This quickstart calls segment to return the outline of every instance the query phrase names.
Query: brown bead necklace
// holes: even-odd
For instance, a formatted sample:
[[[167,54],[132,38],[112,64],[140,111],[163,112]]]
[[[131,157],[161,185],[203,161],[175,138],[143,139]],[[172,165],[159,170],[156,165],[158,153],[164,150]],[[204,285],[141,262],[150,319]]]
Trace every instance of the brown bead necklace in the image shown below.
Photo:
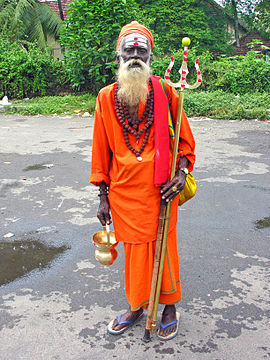
[[[133,152],[136,156],[138,161],[142,161],[142,157],[140,156],[144,150],[148,140],[150,132],[150,129],[154,121],[154,97],[153,86],[150,78],[149,82],[151,89],[148,95],[145,110],[141,118],[133,119],[131,117],[128,110],[128,107],[124,104],[118,99],[118,95],[119,85],[116,85],[115,95],[116,113],[117,117],[122,125],[124,138],[126,144],[129,150]],[[145,133],[140,149],[136,150],[130,143],[129,138],[129,134],[134,135],[137,140],[137,145],[140,138],[143,133]],[[146,119],[145,124],[141,130],[139,130],[139,124]]]

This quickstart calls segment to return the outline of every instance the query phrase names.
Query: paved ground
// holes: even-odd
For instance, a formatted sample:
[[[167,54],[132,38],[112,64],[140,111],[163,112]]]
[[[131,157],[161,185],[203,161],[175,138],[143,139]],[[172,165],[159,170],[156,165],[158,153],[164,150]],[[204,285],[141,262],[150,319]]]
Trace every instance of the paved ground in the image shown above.
[[[112,358],[119,359],[230,359],[260,360],[270,358],[270,228],[257,229],[255,222],[269,216],[270,193],[269,158],[269,122],[247,121],[222,121],[191,119],[191,123],[197,142],[197,162],[194,174],[198,181],[198,192],[196,197],[179,210],[179,241],[183,300],[179,306],[181,314],[181,325],[178,338],[163,344],[154,337],[150,344],[144,345],[141,340],[144,330],[145,318],[121,337],[114,337],[106,333],[106,324],[127,307],[123,289],[123,252],[119,245],[119,257],[111,268],[101,267],[95,260],[90,238],[100,227],[95,216],[98,201],[96,189],[88,184],[91,145],[92,119],[76,117],[24,117],[11,115],[0,117],[0,217],[0,240],[38,240],[44,244],[63,245],[70,247],[45,269],[33,271],[26,276],[0,287],[0,347],[2,360],[41,359],[79,360]],[[9,232],[16,235],[7,239],[3,236]],[[52,163],[53,167],[39,166]],[[30,166],[34,166],[33,170],[25,171]]]

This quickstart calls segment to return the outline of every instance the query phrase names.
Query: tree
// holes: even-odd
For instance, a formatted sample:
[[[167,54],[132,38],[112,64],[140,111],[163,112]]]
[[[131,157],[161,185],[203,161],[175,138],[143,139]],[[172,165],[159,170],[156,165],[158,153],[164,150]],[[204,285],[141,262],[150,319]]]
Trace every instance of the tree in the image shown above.
[[[270,4],[269,0],[262,0],[255,9],[253,13],[245,20],[247,21],[249,26],[253,31],[256,30],[260,32],[261,36],[268,40],[270,39]]]
[[[58,4],[59,14],[62,21],[64,20],[64,16],[62,7],[62,3],[61,0],[57,0]]]
[[[214,52],[226,52],[230,48],[227,44],[227,35],[225,29],[226,18],[223,16],[222,11],[217,12],[214,6],[209,2],[201,0],[181,0],[177,1],[171,0],[154,0],[145,2],[140,0],[137,0],[146,22],[150,29],[154,31],[159,55],[173,52],[177,50],[181,47],[181,41],[182,37],[187,36],[191,38],[193,46],[201,47],[198,49],[210,50]]]
[[[86,89],[96,92],[103,86],[111,82],[114,76],[115,70],[115,51],[117,39],[122,26],[127,23],[136,19],[136,3],[132,0],[73,0],[68,11],[69,15],[61,32],[60,41],[65,48],[65,54],[64,58],[69,75],[74,88],[79,89]]]
[[[236,46],[239,47],[240,47],[240,42],[239,31],[238,22],[237,5],[236,0],[231,0],[231,3],[233,11],[234,24],[235,32]]]
[[[0,0],[0,32],[5,35],[10,39],[16,41],[28,41],[32,42],[36,41],[41,48],[46,49],[47,43],[47,36],[50,35],[57,39],[59,33],[61,24],[61,20],[57,14],[45,3],[41,3],[37,0]]]
[[[249,26],[251,29],[252,25],[251,23],[254,21],[254,14],[255,10],[262,1],[263,0],[223,0],[223,3],[226,8],[227,12],[232,14],[231,15],[233,16],[234,20],[235,38],[237,47],[240,47],[239,32],[239,19],[243,19]]]
[[[258,5],[262,0],[223,0],[223,3],[226,7],[226,5],[230,5],[234,7],[239,14],[244,14],[249,15],[254,12],[254,11]]]

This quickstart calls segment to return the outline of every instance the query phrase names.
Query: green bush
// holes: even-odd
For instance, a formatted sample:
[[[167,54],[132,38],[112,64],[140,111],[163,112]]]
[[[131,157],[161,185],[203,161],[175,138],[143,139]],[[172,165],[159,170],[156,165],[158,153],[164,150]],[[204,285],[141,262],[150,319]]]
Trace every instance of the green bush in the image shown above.
[[[231,52],[231,47],[227,45],[229,38],[226,32],[226,18],[221,11],[214,11],[213,17],[213,6],[209,1],[199,0],[155,0],[149,1],[141,0],[137,0],[141,10],[144,24],[148,26],[154,33],[155,37],[155,44],[154,51],[156,55],[169,54],[177,50],[181,47],[181,39],[186,36],[190,37],[192,41],[191,46],[199,46],[204,49],[210,50],[216,53],[224,53]]]
[[[196,77],[195,60],[199,57],[199,65],[202,72],[203,73],[208,64],[212,62],[213,55],[208,51],[206,51],[198,56],[198,52],[196,47],[192,47],[194,48],[188,50],[188,62],[189,74],[187,79],[188,83],[192,84],[196,81]],[[163,79],[167,68],[170,63],[170,56],[167,55],[162,58],[154,58],[152,65],[152,71],[154,75],[161,76]],[[183,57],[183,50],[180,50],[171,54],[175,58],[175,62],[170,75],[170,79],[174,82],[178,82],[180,78],[179,71],[182,63]]]
[[[222,119],[257,119],[261,120],[265,119],[269,119],[269,115],[270,103],[269,93],[261,93],[255,92],[252,94],[246,94],[241,96],[223,92],[221,90],[212,92],[188,90],[186,89],[184,99],[184,106],[187,116],[205,116],[213,118]]]
[[[69,86],[62,63],[56,61],[48,54],[43,52],[33,44],[27,44],[28,49],[20,47],[17,43],[8,41],[5,37],[1,36],[0,39],[0,99],[3,95],[7,95],[10,98],[20,98],[54,94],[65,86]]]
[[[133,10],[137,7],[133,0],[96,0],[92,1],[84,0],[73,0],[68,11],[69,15],[62,30],[60,41],[65,48],[65,62],[67,70],[73,86],[77,90],[85,90],[97,93],[100,88],[113,80],[115,72],[115,49],[118,36],[122,26],[127,23],[135,19],[136,14]]]
[[[241,57],[220,59],[208,64],[206,67],[205,72],[207,86],[209,90],[215,90],[219,89],[230,92],[234,94],[244,94],[248,93],[270,91],[270,62],[265,62],[263,58],[257,58],[257,52],[251,51],[245,56]]]
[[[212,91],[221,90],[225,92],[229,92],[235,95],[241,95],[256,92],[270,92],[270,62],[265,62],[263,58],[257,58],[256,52],[250,50],[246,56],[238,57],[221,57],[215,60],[209,52],[205,52],[199,56],[200,62],[199,62],[203,78],[202,86],[200,86],[199,91],[205,90]],[[169,56],[165,56],[163,59],[156,59],[153,63],[153,73],[163,77],[170,60]],[[196,48],[194,48],[188,52],[188,63],[190,74],[188,77],[188,82],[192,84],[195,80],[194,62],[196,57]],[[176,59],[172,74],[172,81],[178,81],[179,77],[178,71],[181,65],[182,59],[182,50],[173,54],[174,58]]]

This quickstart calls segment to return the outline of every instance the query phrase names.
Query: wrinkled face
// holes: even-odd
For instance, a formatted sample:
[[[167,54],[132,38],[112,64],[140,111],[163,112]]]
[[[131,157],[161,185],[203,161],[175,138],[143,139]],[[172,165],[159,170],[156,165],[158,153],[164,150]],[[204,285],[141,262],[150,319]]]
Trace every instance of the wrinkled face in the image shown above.
[[[117,56],[118,63],[121,59],[125,63],[131,60],[142,60],[145,64],[150,65],[151,59],[152,58],[151,51],[150,42],[146,37],[142,35],[137,33],[126,35],[121,42],[119,55]],[[130,67],[141,67],[140,62],[133,61],[130,65]]]

